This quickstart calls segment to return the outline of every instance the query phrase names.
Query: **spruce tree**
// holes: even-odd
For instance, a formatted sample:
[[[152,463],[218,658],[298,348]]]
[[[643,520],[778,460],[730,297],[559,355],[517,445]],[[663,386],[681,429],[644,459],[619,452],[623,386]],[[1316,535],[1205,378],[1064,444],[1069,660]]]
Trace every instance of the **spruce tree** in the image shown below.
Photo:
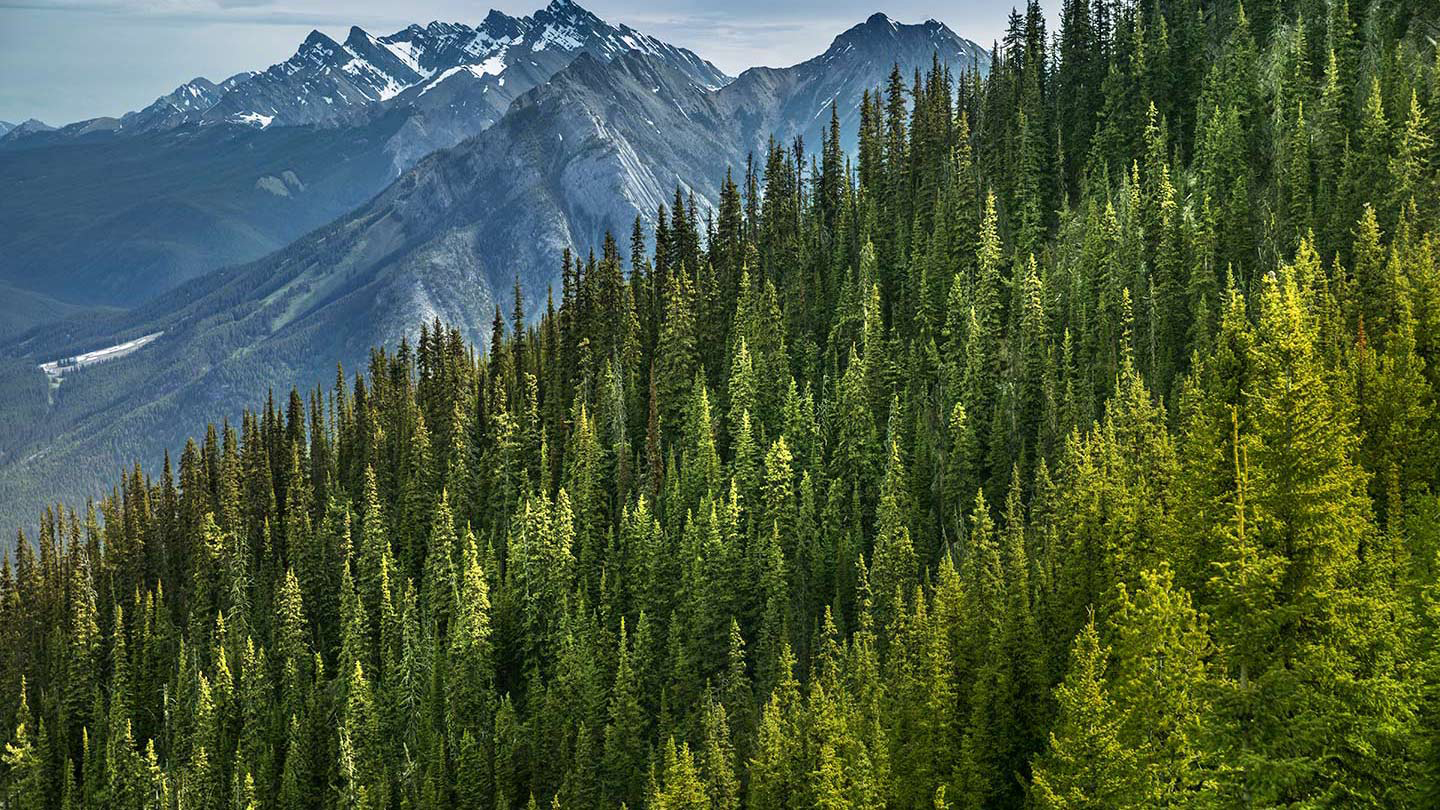
[[[1120,739],[1119,720],[1105,682],[1105,674],[1109,650],[1101,644],[1093,618],[1075,639],[1069,671],[1055,692],[1060,714],[1051,733],[1048,750],[1036,762],[1030,790],[1036,806],[1049,809],[1124,808],[1145,806],[1136,795],[1137,779],[1133,753]]]

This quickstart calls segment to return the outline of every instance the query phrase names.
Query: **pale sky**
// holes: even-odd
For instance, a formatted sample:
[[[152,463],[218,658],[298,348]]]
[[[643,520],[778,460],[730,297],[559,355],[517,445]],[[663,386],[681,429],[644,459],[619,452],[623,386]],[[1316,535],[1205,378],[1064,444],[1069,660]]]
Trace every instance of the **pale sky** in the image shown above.
[[[413,22],[440,20],[478,24],[492,6],[517,17],[534,12],[549,0],[414,0],[405,4],[390,0],[131,0],[0,0],[0,119],[15,123],[33,116],[53,125],[138,109],[197,75],[218,81],[241,70],[259,70],[290,57],[311,29],[318,29],[341,41],[352,24],[378,35],[389,34]],[[1008,0],[957,0],[941,5],[913,0],[793,0],[783,3],[754,0],[676,0],[652,4],[639,0],[576,0],[597,15],[692,50],[733,75],[753,65],[788,66],[824,51],[834,36],[878,10],[907,24],[936,17],[961,35],[987,47],[1002,34],[1012,3]],[[1045,7],[1058,6],[1059,0],[1046,0]]]

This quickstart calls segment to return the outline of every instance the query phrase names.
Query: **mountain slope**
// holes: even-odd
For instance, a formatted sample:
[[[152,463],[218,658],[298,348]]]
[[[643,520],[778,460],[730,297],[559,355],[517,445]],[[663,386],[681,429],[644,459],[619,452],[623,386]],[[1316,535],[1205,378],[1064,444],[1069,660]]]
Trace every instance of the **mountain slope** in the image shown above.
[[[333,380],[336,359],[353,368],[372,345],[391,344],[436,316],[461,327],[472,340],[484,339],[496,304],[519,278],[533,313],[558,275],[562,250],[597,248],[605,232],[627,233],[637,213],[648,221],[678,186],[694,192],[701,207],[713,204],[721,177],[771,136],[811,132],[817,97],[848,110],[866,89],[880,85],[896,61],[904,71],[928,67],[937,51],[930,35],[897,39],[911,46],[867,55],[864,39],[884,33],[864,25],[846,33],[822,57],[788,69],[756,69],[719,90],[703,87],[665,58],[632,50],[607,61],[588,53],[518,100],[495,126],[449,150],[429,156],[361,208],[261,260],[199,278],[120,318],[79,322],[11,344],[9,353],[37,364],[163,332],[163,336],[128,357],[87,370],[61,385],[42,432],[20,438],[0,433],[0,449],[28,460],[22,465],[0,463],[0,519],[28,514],[36,481],[56,482],[57,491],[80,493],[134,458],[154,459],[162,447],[173,447],[216,411],[262,398],[266,390]],[[965,68],[959,48],[945,58],[952,68]],[[79,458],[99,460],[91,467],[76,467]]]
[[[0,281],[78,303],[132,303],[149,297],[205,270],[263,255],[367,200],[394,176],[382,144],[400,128],[397,116],[346,129],[279,128],[268,132],[233,126],[155,132],[129,138],[65,144],[0,154],[0,229],[5,256]]]
[[[47,132],[28,122],[0,141],[0,184],[8,190],[0,202],[0,281],[69,302],[129,306],[208,270],[258,258],[363,203],[425,155],[492,126],[518,95],[544,82],[578,56],[588,54],[604,61],[635,48],[669,63],[699,86],[723,85],[729,78],[694,54],[602,20],[568,0],[556,0],[531,16],[516,18],[493,11],[477,28],[449,22],[412,27],[380,39],[354,27],[343,45],[314,31],[292,58],[257,74],[240,74],[219,84],[193,79],[142,110],[117,118],[92,119]]]

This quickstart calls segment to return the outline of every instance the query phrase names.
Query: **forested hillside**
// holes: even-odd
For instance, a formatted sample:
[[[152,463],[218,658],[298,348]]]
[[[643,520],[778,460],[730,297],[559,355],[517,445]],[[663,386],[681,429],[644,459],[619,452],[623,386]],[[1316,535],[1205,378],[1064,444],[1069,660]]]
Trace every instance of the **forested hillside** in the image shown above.
[[[623,238],[638,213],[651,233],[677,183],[695,195],[699,212],[714,212],[726,168],[742,168],[751,152],[763,153],[771,135],[788,144],[795,135],[818,145],[829,126],[828,106],[835,103],[843,138],[853,153],[863,93],[884,83],[895,64],[907,76],[931,67],[935,59],[955,72],[987,69],[991,55],[935,21],[905,26],[878,14],[838,35],[824,54],[788,68],[752,68],[719,89],[700,83],[680,59],[634,50],[599,59],[583,53],[511,104],[504,118],[455,148],[431,154],[364,205],[255,262],[216,270],[119,315],[79,317],[0,342],[0,526],[33,526],[41,505],[58,500],[77,503],[105,492],[111,480],[137,460],[152,468],[221,415],[217,408],[262,402],[268,391],[328,384],[337,363],[360,368],[372,346],[392,346],[437,316],[471,341],[484,342],[494,306],[505,307],[517,278],[529,311],[543,308],[548,288],[559,288],[563,249],[599,249],[608,231]],[[71,379],[47,396],[37,364],[114,345],[158,331],[166,335],[147,351]],[[272,125],[259,134],[317,148],[327,159],[353,167],[365,163],[315,140],[316,130]],[[294,228],[309,228],[321,220],[299,218],[285,206],[261,205]],[[34,223],[57,211],[19,198],[11,203]],[[115,258],[114,244],[67,232],[68,240]],[[247,142],[222,140],[211,161],[251,150]],[[189,163],[181,174],[207,176],[206,168]],[[8,222],[0,214],[0,256]],[[551,4],[583,15],[569,0]],[[314,179],[301,169],[301,179],[314,194]],[[53,172],[29,168],[65,185]],[[139,231],[123,228],[125,243]],[[129,138],[127,149],[149,139]],[[104,175],[108,163],[92,163]]]
[[[499,312],[483,351],[438,322],[323,390],[294,392],[194,441],[160,471],[135,469],[103,503],[50,508],[0,572],[0,716],[9,720],[0,783],[5,809],[98,808],[827,808],[1435,807],[1440,801],[1440,424],[1440,192],[1434,112],[1440,101],[1437,9],[1427,0],[1265,2],[1067,0],[1054,37],[1035,3],[1014,17],[988,74],[899,76],[864,100],[854,160],[842,152],[838,116],[817,152],[783,143],[726,177],[716,215],[703,221],[679,191],[651,235],[637,222],[628,263],[611,240],[598,255],[570,258],[545,313]]]

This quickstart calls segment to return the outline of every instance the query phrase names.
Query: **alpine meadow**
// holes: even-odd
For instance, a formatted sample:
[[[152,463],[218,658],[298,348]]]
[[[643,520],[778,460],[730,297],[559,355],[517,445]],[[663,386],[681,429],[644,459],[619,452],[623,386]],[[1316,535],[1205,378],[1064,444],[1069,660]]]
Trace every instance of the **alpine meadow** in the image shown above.
[[[753,152],[728,146],[718,177],[665,177],[665,201],[591,246],[578,235],[544,276],[516,274],[513,297],[457,293],[490,334],[429,317],[357,368],[324,354],[334,382],[279,387],[267,402],[212,396],[209,431],[124,475],[102,499],[50,505],[8,545],[0,580],[0,806],[4,810],[741,810],[1140,810],[1144,808],[1440,808],[1440,3],[1406,0],[1063,0],[1053,17],[1031,0],[992,49],[961,67],[927,49],[950,31],[936,22],[914,35],[930,68],[899,68],[858,98],[799,96],[818,143],[796,124]],[[455,178],[480,173],[476,156],[572,147],[514,134],[552,110],[537,101],[572,76],[619,76],[653,96],[639,52],[561,64],[553,43],[525,86],[480,111],[487,133],[426,130],[455,150],[396,162]],[[689,106],[654,101],[650,154],[725,96],[728,76],[693,54],[645,38]],[[380,205],[398,192],[380,191],[363,224],[401,235],[373,245],[332,226],[287,253],[312,263],[410,250],[421,232]],[[235,249],[231,262],[350,210],[393,176],[366,168],[365,183]],[[150,304],[104,365],[120,369],[185,336]],[[180,290],[226,297],[204,316],[239,335],[263,306],[206,277]],[[436,190],[432,229],[500,212]],[[83,396],[87,378],[126,381],[51,363],[51,396]],[[332,287],[318,280],[284,318],[302,324]],[[513,30],[528,33],[579,8],[561,1]],[[329,128],[306,160],[339,165],[323,145],[361,137]],[[778,96],[782,68],[733,79]],[[674,147],[688,168],[731,139]],[[402,128],[373,118],[357,156]],[[261,190],[288,199],[305,187],[277,174]],[[445,260],[433,251],[403,266],[421,279]],[[6,364],[34,377],[38,358],[5,349]],[[257,289],[285,265],[261,262],[247,270]],[[599,168],[559,185],[609,188]],[[23,411],[38,424],[48,406],[40,393]],[[547,222],[584,217],[555,201]],[[476,260],[509,274],[506,255]],[[864,28],[903,29],[878,14]]]

